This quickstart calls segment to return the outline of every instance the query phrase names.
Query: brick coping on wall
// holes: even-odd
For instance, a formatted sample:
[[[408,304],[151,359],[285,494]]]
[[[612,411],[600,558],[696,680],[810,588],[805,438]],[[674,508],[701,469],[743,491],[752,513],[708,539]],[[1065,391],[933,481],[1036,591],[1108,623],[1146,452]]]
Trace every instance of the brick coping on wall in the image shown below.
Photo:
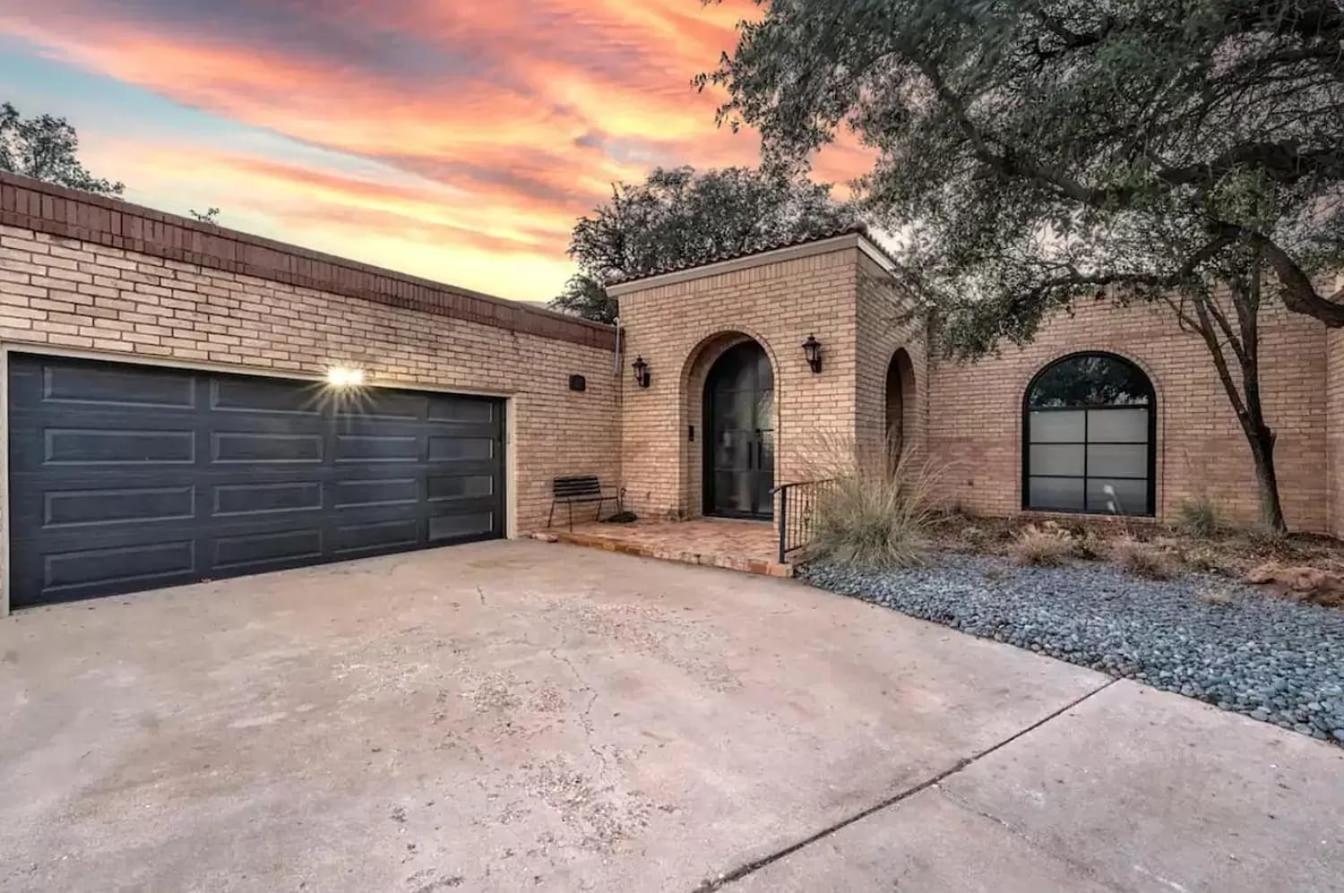
[[[235,274],[344,295],[396,307],[422,311],[523,333],[612,351],[616,347],[613,327],[517,302],[432,281],[101,196],[89,194],[0,171],[0,224]]]

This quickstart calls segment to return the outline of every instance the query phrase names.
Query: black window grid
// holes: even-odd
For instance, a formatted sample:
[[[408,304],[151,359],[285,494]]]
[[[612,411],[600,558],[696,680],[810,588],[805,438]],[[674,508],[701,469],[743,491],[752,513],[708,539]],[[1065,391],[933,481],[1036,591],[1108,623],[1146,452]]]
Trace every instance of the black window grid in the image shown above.
[[[1150,391],[1145,402],[1107,405],[1079,405],[1036,407],[1030,406],[1030,397],[1040,376],[1057,363],[1076,358],[1078,354],[1060,359],[1041,370],[1029,385],[1023,399],[1022,417],[1023,431],[1021,500],[1023,509],[1076,514],[1119,514],[1142,517],[1154,517],[1156,510],[1155,477],[1155,436],[1156,426],[1155,395]],[[1144,512],[1122,511],[1113,513],[1092,508],[1089,503],[1089,483],[1093,480],[1123,480],[1142,481],[1146,483],[1145,508]],[[1147,426],[1146,439],[1142,441],[1089,441],[1090,413],[1142,409],[1147,410]],[[1142,476],[1113,475],[1090,475],[1088,465],[1088,446],[1147,446],[1147,473]],[[1083,446],[1083,475],[1061,475],[1031,474],[1030,455],[1032,446]],[[1032,438],[1031,414],[1051,412],[1083,412],[1083,441],[1037,441]],[[1031,503],[1030,483],[1033,478],[1064,480],[1081,480],[1083,488],[1083,509],[1037,506]],[[1112,357],[1118,361],[1130,364],[1122,357]]]

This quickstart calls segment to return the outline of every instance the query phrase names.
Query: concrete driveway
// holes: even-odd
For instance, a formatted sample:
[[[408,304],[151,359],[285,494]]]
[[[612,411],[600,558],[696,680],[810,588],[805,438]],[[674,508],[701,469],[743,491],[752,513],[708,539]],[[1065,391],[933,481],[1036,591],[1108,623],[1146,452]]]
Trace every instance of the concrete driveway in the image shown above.
[[[492,542],[28,611],[0,623],[0,890],[338,890],[427,892],[453,889],[682,890],[721,884],[728,890],[1344,890],[1344,751],[1267,725],[790,582],[534,542]]]

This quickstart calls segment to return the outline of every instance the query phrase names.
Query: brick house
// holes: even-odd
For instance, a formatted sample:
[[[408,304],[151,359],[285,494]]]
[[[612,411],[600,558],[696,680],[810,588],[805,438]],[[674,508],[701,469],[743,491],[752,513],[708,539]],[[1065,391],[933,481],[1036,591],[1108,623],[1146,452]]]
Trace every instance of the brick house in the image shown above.
[[[555,476],[596,474],[640,516],[686,518],[704,514],[769,519],[775,514],[773,487],[806,476],[818,431],[874,445],[889,431],[906,446],[947,466],[946,497],[969,511],[1000,515],[1030,509],[1127,512],[1167,518],[1182,498],[1207,493],[1238,521],[1255,518],[1255,488],[1248,451],[1202,346],[1156,309],[1088,305],[1050,322],[1034,344],[969,366],[946,361],[902,302],[887,255],[856,231],[620,284],[621,330],[142,208],[0,173],[0,398],[7,443],[2,471],[4,593],[0,609],[528,532],[545,526]],[[1344,532],[1344,335],[1282,311],[1271,311],[1262,335],[1267,414],[1276,431],[1284,508],[1294,529]]]

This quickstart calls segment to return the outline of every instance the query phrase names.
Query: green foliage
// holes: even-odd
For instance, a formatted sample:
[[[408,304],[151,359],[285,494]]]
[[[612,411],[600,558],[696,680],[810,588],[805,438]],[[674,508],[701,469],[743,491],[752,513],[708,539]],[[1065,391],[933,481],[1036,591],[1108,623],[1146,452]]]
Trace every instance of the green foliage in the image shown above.
[[[1183,532],[1195,537],[1210,538],[1217,535],[1222,525],[1218,508],[1211,498],[1207,496],[1183,499],[1178,504],[1176,514],[1176,527]]]
[[[607,323],[615,322],[618,308],[615,300],[608,296],[601,282],[589,275],[580,273],[573,276],[567,281],[561,294],[551,302],[551,307],[592,320]]]
[[[578,263],[580,272],[570,280],[552,307],[609,323],[616,317],[616,302],[607,296],[604,286],[615,281],[646,275],[671,267],[696,264],[831,232],[857,222],[853,208],[830,198],[830,187],[799,176],[781,176],[736,166],[697,173],[692,167],[653,170],[643,184],[615,184],[611,199],[596,208],[591,215],[580,218],[573,229],[569,253]]]
[[[885,230],[909,234],[902,259],[915,291],[946,313],[949,342],[963,355],[990,352],[1000,340],[1028,341],[1047,314],[1087,296],[1156,300],[1173,289],[1201,294],[1230,271],[1271,269],[1277,295],[1291,310],[1344,326],[1344,294],[1322,295],[1317,276],[1344,265],[1344,8],[1337,0],[846,0],[772,0],[761,21],[743,23],[736,53],[699,82],[725,85],[732,99],[720,110],[721,121],[759,128],[771,166],[793,170],[845,125],[878,151],[877,162],[862,184],[863,209]]]
[[[125,184],[94,177],[82,166],[77,157],[78,139],[75,129],[64,118],[42,115],[24,119],[11,103],[0,104],[0,170],[6,171],[93,193],[105,195],[121,195]]]

